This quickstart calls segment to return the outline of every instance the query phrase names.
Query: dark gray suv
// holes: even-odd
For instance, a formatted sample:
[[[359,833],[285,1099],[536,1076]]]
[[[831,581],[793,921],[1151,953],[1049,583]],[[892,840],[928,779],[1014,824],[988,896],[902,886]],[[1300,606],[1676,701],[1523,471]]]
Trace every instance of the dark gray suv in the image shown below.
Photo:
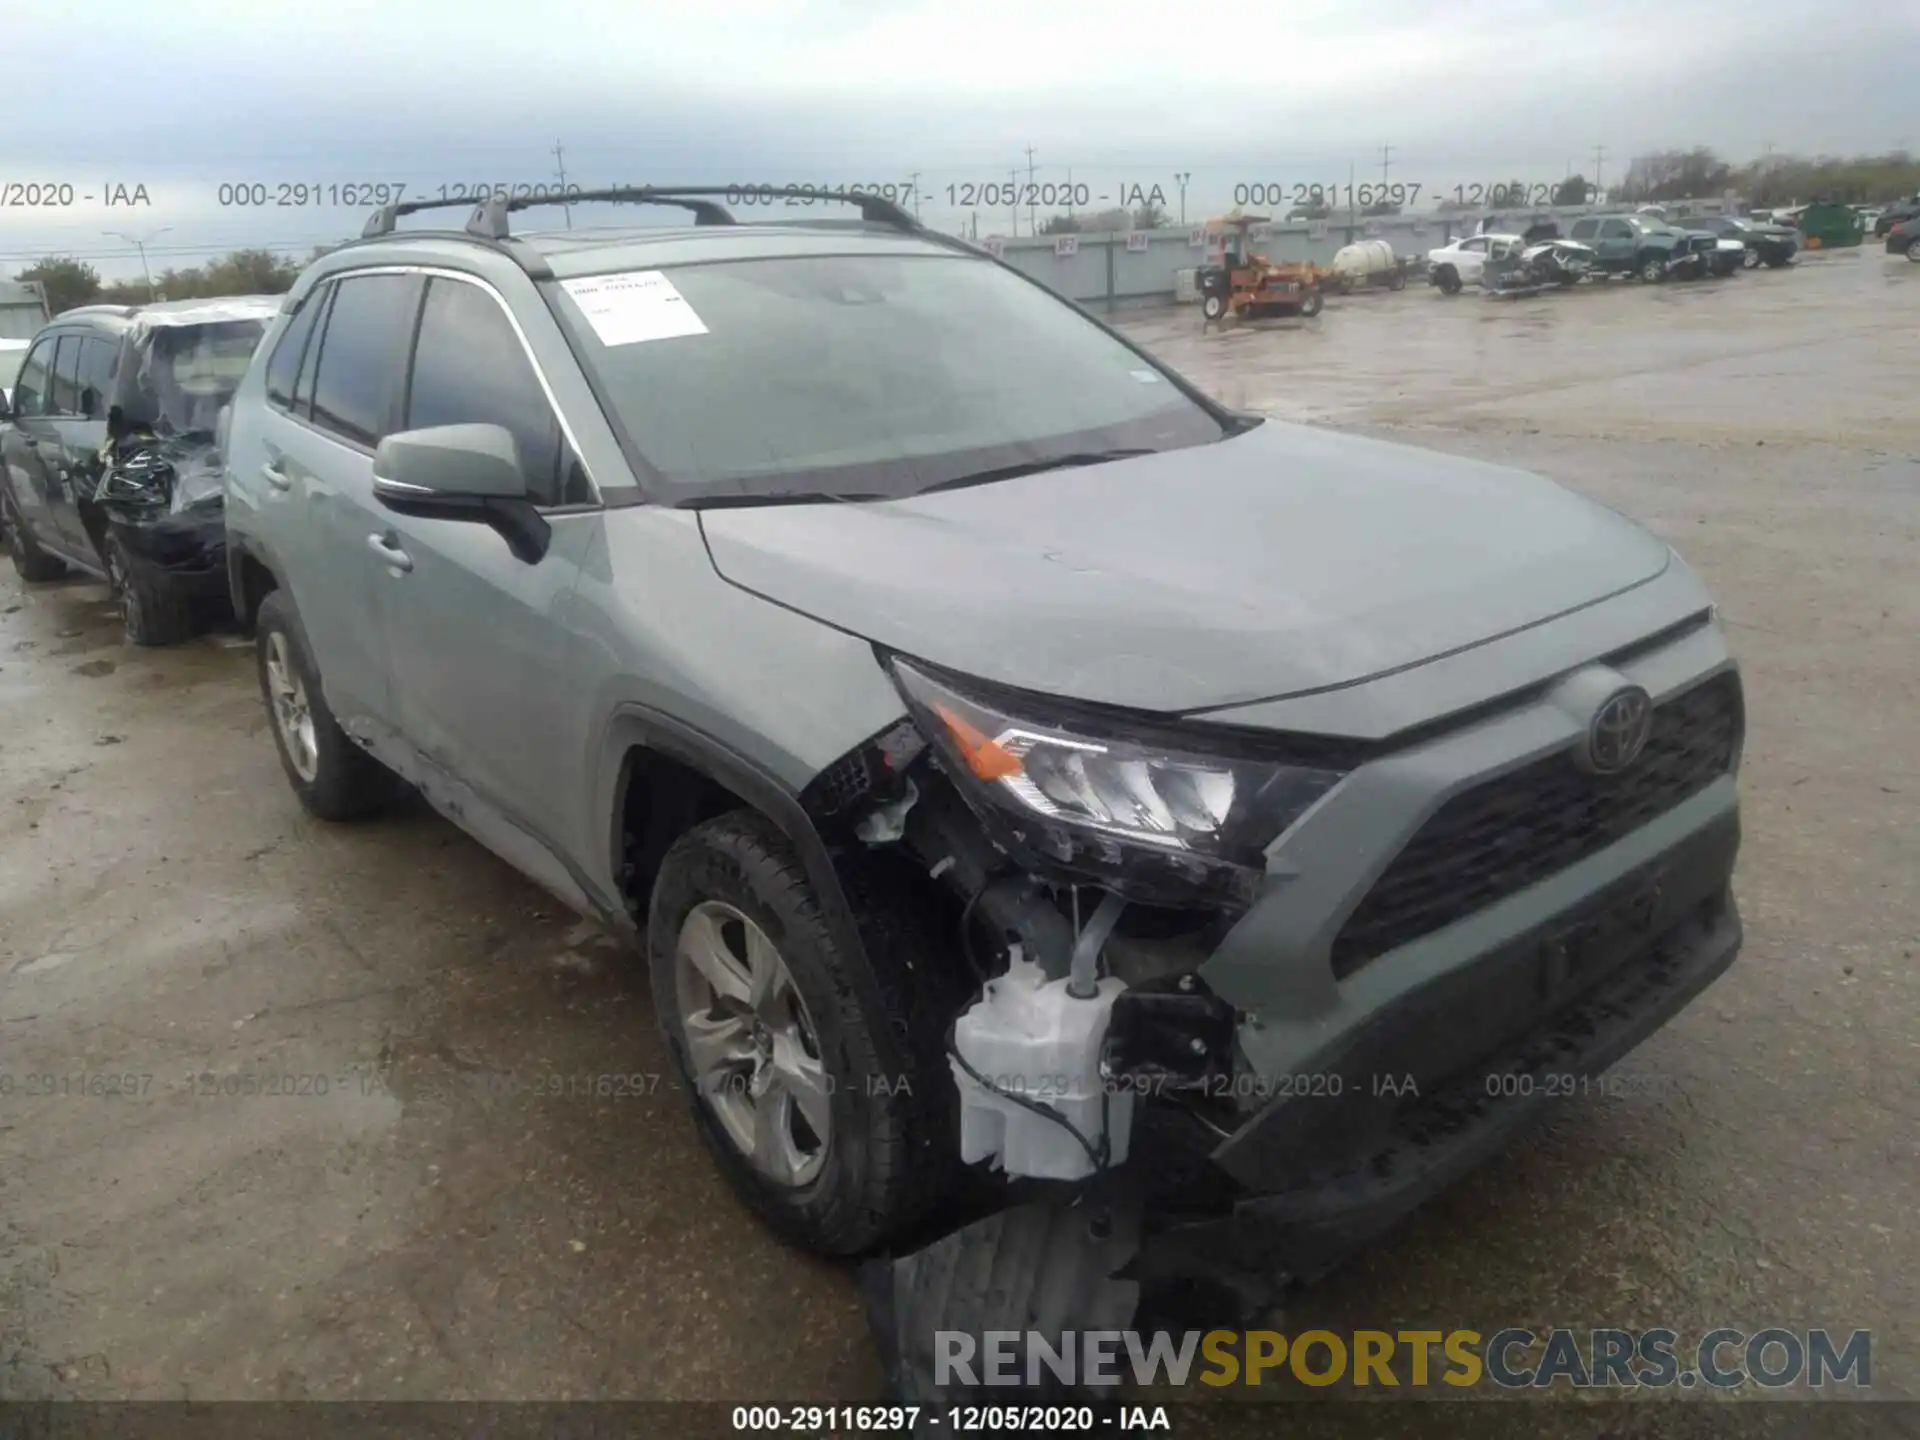
[[[462,229],[398,231],[399,206],[302,275],[234,401],[226,507],[233,602],[257,627],[262,693],[292,788],[321,817],[366,816],[406,786],[553,892],[645,949],[657,1009],[705,1136],[742,1195],[786,1235],[826,1253],[858,1253],[904,1232],[975,1172],[1071,1186],[1118,1167],[1151,1173],[1232,1222],[1363,1238],[1481,1158],[1574,1079],[1603,1071],[1723,971],[1736,956],[1742,685],[1705,590],[1673,550],[1620,516],[1528,473],[1229,412],[1106,326],[979,251],[868,197],[858,223],[737,224],[712,192],[653,189],[600,197],[692,210],[694,225],[511,233],[520,201],[483,204]]]

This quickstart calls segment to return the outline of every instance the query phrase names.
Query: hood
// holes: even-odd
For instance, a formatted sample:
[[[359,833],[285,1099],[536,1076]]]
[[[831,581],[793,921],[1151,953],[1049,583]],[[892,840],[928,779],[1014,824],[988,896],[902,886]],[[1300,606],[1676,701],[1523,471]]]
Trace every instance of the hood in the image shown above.
[[[700,518],[715,567],[731,583],[876,643],[982,679],[1082,700],[1163,712],[1186,712],[1346,685],[1491,640],[1642,584],[1667,567],[1669,548],[1622,517],[1536,476],[1415,448],[1270,421],[1236,437],[1206,446],[897,501],[792,505],[704,510]]]

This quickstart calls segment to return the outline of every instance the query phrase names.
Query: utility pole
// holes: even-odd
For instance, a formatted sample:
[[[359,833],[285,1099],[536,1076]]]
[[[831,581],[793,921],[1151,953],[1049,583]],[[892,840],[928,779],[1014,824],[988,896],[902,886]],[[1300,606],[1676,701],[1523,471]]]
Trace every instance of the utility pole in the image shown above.
[[[565,197],[568,193],[562,146],[557,140],[551,153],[555,155],[561,196]],[[571,206],[563,199],[563,210],[566,221],[566,228],[571,229]]]
[[[1180,199],[1180,220],[1182,225],[1186,225],[1185,197],[1188,184],[1191,178],[1191,172],[1177,172],[1174,177],[1179,191]]]
[[[1383,186],[1387,183],[1390,171],[1390,159],[1393,148],[1391,144],[1383,144],[1381,148],[1382,180]]]
[[[1034,148],[1029,144],[1026,148],[1029,209],[1030,233],[1038,234],[1034,208],[1035,196],[1033,184],[1036,168],[1034,162]]]
[[[1018,238],[1018,199],[1020,191],[1018,172],[1016,168],[1009,171],[1009,192],[1010,214],[1013,238]]]
[[[1597,202],[1602,186],[1602,180],[1603,166],[1606,153],[1604,146],[1596,145],[1593,150],[1594,164],[1593,190]]]
[[[911,194],[913,209],[916,220],[919,216],[920,210],[919,180],[921,172],[911,172],[910,178]]]
[[[146,255],[146,246],[163,234],[168,233],[172,227],[162,227],[141,237],[123,232],[101,232],[112,238],[119,238],[135,246],[140,256],[149,302],[155,299],[153,282]]]

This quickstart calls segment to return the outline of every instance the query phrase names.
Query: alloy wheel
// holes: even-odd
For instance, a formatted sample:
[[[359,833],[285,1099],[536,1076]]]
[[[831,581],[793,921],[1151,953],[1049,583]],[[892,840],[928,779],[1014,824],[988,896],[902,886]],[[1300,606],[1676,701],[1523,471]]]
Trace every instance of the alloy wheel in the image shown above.
[[[313,716],[300,673],[294,664],[285,634],[276,630],[267,637],[266,669],[270,702],[275,722],[293,768],[302,780],[310,784],[316,779],[318,771],[317,743]]]
[[[695,906],[682,924],[676,948],[676,989],[689,1066],[697,1090],[729,1139],[761,1174],[778,1184],[798,1188],[816,1179],[825,1163],[830,1146],[832,1081],[825,1068],[815,1027],[775,942],[751,919],[733,905],[710,899]]]

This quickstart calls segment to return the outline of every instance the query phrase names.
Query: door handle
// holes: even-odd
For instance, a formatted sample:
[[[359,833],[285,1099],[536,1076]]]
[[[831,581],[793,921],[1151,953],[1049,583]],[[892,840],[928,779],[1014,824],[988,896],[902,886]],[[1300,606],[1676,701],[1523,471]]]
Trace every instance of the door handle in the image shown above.
[[[398,547],[397,540],[389,533],[376,533],[368,536],[368,546],[387,564],[400,571],[410,571],[413,567],[413,561],[409,555]]]
[[[291,478],[278,468],[277,462],[265,462],[261,467],[261,475],[271,486],[282,491],[290,490],[292,483]]]

